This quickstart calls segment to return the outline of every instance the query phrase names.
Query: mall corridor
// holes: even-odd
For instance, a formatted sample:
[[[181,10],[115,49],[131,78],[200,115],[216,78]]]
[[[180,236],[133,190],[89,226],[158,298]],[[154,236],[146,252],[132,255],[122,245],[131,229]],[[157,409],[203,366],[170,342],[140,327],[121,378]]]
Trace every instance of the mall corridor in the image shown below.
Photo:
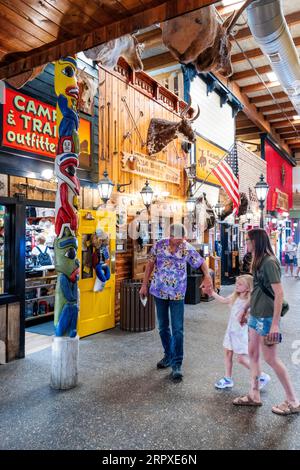
[[[182,383],[174,384],[168,379],[169,371],[156,371],[156,362],[161,356],[160,341],[157,331],[146,333],[124,333],[117,328],[80,340],[79,387],[66,392],[53,391],[49,386],[51,348],[31,354],[23,360],[0,366],[0,449],[209,449],[300,449],[300,417],[280,417],[271,413],[271,406],[282,401],[283,395],[280,385],[268,367],[264,364],[264,370],[270,373],[272,380],[267,389],[262,393],[263,407],[256,409],[235,409],[231,402],[234,397],[247,391],[248,376],[246,371],[237,365],[234,372],[236,387],[231,391],[218,391],[214,389],[214,382],[223,375],[223,357],[222,342],[228,316],[227,307],[213,302],[186,307],[186,353],[184,365],[185,376]],[[299,316],[300,282],[290,278],[284,278],[285,294],[292,308],[282,322],[283,341],[281,353],[299,393],[300,389],[300,320]],[[223,294],[230,293],[231,287],[222,289]]]

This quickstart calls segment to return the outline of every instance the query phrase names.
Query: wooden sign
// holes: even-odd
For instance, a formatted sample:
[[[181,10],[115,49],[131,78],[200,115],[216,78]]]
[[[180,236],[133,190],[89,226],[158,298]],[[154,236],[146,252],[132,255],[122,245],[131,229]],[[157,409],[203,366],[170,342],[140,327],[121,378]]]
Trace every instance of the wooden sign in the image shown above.
[[[273,195],[273,210],[278,209],[284,210],[285,211],[289,211],[289,198],[288,194],[281,191],[276,188],[276,189]]]
[[[158,161],[154,158],[137,152],[133,153],[122,152],[122,170],[131,173],[145,177],[153,180],[166,182],[180,185],[180,170],[172,167],[162,162]]]

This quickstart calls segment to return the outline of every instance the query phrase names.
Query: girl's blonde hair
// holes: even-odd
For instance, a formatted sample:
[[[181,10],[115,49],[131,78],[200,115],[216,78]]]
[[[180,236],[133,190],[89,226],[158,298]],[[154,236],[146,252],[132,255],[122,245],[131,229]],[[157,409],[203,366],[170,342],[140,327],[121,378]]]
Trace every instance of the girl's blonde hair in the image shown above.
[[[250,296],[253,289],[253,276],[249,274],[245,274],[245,275],[238,276],[236,279],[236,281],[241,280],[245,283],[248,288],[249,293],[248,294],[248,300],[250,300]],[[232,296],[232,303],[234,303],[236,299],[241,295],[235,290]]]

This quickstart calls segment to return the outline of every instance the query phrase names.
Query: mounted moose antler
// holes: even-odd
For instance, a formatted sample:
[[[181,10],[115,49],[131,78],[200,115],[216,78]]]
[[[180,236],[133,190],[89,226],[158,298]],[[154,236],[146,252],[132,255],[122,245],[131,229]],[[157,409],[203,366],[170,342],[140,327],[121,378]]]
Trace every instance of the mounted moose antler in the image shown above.
[[[178,122],[174,122],[158,118],[152,118],[148,129],[147,142],[147,149],[150,156],[157,153],[164,149],[168,144],[176,138],[181,137],[191,143],[195,143],[195,134],[192,128],[191,123],[197,119],[200,114],[200,110],[199,106],[196,114],[191,118],[187,118],[186,116],[191,106],[191,100],[189,96],[189,101],[187,105],[181,113],[181,120]]]
[[[162,32],[162,38],[164,43],[176,60],[184,64],[194,64],[198,72],[218,72],[225,76],[232,76],[231,52],[233,35],[232,30],[241,14],[255,0],[247,0],[241,8],[221,23],[214,6],[208,6],[165,22],[161,24]]]

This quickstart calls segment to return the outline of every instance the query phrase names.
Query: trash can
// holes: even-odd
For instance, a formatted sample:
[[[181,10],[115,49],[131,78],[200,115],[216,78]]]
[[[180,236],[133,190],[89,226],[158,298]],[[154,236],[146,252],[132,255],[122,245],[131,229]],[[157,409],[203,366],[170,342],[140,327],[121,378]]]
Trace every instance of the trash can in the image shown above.
[[[126,280],[121,283],[120,302],[120,329],[122,330],[136,332],[143,332],[153,330],[155,327],[155,305],[153,296],[149,295],[146,306],[144,307],[140,300],[139,291],[143,282],[139,280]]]

